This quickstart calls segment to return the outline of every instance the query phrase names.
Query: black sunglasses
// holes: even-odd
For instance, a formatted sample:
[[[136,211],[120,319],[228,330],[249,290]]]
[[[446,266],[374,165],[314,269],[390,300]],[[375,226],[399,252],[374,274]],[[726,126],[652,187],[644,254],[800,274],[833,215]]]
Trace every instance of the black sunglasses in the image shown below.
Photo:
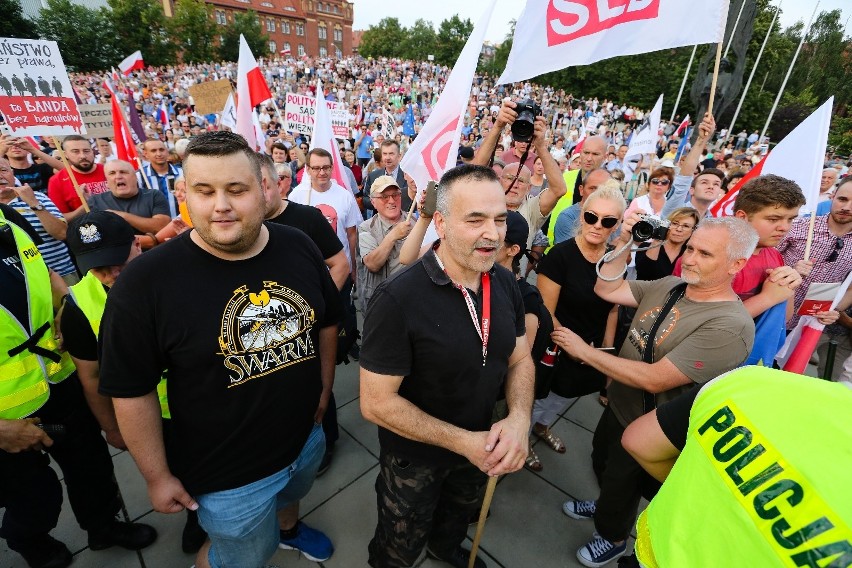
[[[834,262],[838,257],[839,251],[843,249],[844,245],[844,240],[840,237],[836,237],[834,249],[832,251],[826,259],[826,262]]]
[[[596,214],[590,211],[583,212],[584,221],[589,225],[595,225],[599,220],[603,228],[608,229],[615,227],[619,220],[617,217],[600,217]]]

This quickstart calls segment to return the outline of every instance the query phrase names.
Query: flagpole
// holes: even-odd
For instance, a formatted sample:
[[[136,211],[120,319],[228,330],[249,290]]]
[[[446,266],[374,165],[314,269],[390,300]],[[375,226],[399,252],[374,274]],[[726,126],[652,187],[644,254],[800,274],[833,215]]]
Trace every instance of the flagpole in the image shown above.
[[[688,65],[685,72],[676,101],[674,105],[673,111],[669,122],[673,122],[675,118],[680,99],[684,90],[685,86],[692,64],[697,50],[698,44],[695,44]]]
[[[758,141],[759,142],[763,139],[779,102],[784,91],[787,83],[802,47],[805,40],[810,30],[811,25],[819,7],[819,0],[818,0],[815,7],[810,20],[804,30],[800,41],[789,68],[780,88]]]
[[[706,113],[707,113],[712,115],[717,83],[718,75],[722,53],[722,42],[717,43],[717,50],[716,55],[709,99]]]
[[[83,207],[87,214],[91,211],[81,188],[77,181],[70,164],[68,161],[63,149],[56,136],[53,136],[52,139],[68,174],[76,193],[80,199]]]
[[[816,211],[813,211],[810,216],[809,227],[807,237],[805,250],[804,255],[804,260],[809,260],[810,255],[810,251],[812,243],[815,224]]]
[[[723,57],[727,57],[729,51],[735,34],[743,12],[745,5],[748,0],[742,0],[742,2],[736,19],[730,35],[728,41],[727,45],[725,49]]]
[[[741,97],[730,124],[727,134],[720,144],[722,147],[731,136],[737,119],[751,84],[756,72],[757,67],[762,57],[762,55],[770,37],[773,28],[780,11],[781,2],[779,2],[774,15],[767,32],[748,79]]]

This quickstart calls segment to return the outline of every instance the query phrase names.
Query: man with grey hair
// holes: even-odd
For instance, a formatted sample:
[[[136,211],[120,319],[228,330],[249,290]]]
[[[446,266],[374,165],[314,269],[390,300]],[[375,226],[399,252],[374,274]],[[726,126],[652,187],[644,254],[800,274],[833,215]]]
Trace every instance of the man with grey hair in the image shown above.
[[[683,253],[683,278],[667,277],[654,281],[625,281],[621,277],[628,261],[632,227],[640,218],[634,213],[627,218],[615,247],[619,254],[601,266],[595,290],[600,297],[612,303],[637,308],[636,315],[618,357],[597,349],[566,328],[557,327],[552,334],[555,344],[569,355],[599,370],[614,380],[608,388],[609,404],[598,423],[593,441],[592,462],[601,488],[598,500],[567,501],[562,512],[575,519],[594,519],[596,532],[592,540],[577,551],[578,560],[585,566],[602,566],[625,553],[627,539],[634,526],[640,497],[652,498],[657,488],[638,464],[621,446],[621,438],[625,428],[640,416],[694,386],[699,385],[742,364],[750,353],[754,340],[754,322],[731,287],[733,278],[744,266],[757,245],[758,234],[746,221],[732,217],[703,219]]]
[[[839,176],[839,172],[833,167],[827,167],[822,172],[820,186],[819,201],[827,201],[831,199],[831,195]]]
[[[110,191],[89,197],[87,201],[91,210],[111,211],[122,217],[133,227],[137,234],[143,234],[154,235],[169,223],[171,219],[167,200],[159,191],[146,189],[139,190],[136,172],[131,164],[123,160],[116,159],[108,162],[104,166],[104,171]]]

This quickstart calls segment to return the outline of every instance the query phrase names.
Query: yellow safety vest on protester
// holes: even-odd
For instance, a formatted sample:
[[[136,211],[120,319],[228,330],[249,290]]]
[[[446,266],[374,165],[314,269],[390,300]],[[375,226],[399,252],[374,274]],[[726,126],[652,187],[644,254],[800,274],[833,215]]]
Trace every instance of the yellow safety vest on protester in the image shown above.
[[[20,419],[31,415],[46,403],[50,395],[50,384],[57,384],[72,374],[76,370],[67,352],[61,352],[55,337],[53,305],[49,271],[37,247],[25,231],[7,220],[0,213],[0,229],[7,228],[11,230],[23,270],[27,292],[28,322],[20,322],[6,307],[0,306],[0,419]]]
[[[100,325],[104,310],[107,297],[107,293],[102,283],[90,272],[78,283],[69,288],[70,294],[89,322],[96,337],[98,337]],[[166,378],[162,378],[158,384],[157,388],[161,411],[163,418],[171,419],[167,398]]]
[[[548,225],[547,236],[549,244],[545,252],[548,252],[554,246],[555,232],[555,226],[559,213],[573,205],[573,199],[574,189],[578,175],[580,174],[580,169],[567,171],[562,175],[566,185],[566,193],[558,199],[550,214],[550,220]]]
[[[846,567],[852,565],[852,494],[846,481],[852,468],[852,429],[848,426],[852,410],[852,389],[842,385],[762,367],[751,366],[735,370],[706,385],[691,409],[686,447],[662,487],[638,520],[636,554],[641,564],[648,568],[677,568],[693,566],[800,567]]]

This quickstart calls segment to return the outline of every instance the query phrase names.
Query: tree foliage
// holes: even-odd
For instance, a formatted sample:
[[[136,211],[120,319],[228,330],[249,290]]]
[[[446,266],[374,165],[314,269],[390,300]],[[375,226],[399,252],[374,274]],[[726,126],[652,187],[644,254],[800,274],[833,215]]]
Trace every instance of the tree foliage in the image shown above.
[[[181,0],[176,4],[174,16],[170,24],[171,33],[178,41],[183,51],[181,57],[184,62],[206,62],[214,59],[215,49],[211,39],[216,35],[217,27],[212,18],[213,6],[201,0]]]
[[[0,0],[0,28],[0,37],[11,37],[27,39],[33,39],[39,37],[34,23],[23,15],[22,7],[18,0]]]
[[[56,41],[59,46],[64,62],[71,70],[78,71],[104,70],[116,65],[124,55],[119,56],[119,52],[116,48],[115,32],[109,10],[104,8],[97,10],[91,9],[67,0],[47,0],[47,5],[41,12],[36,24],[36,28],[41,38]]]
[[[237,61],[239,57],[240,34],[242,34],[255,57],[267,56],[269,52],[269,36],[262,31],[257,13],[251,9],[246,12],[234,12],[234,22],[225,27],[222,35],[223,39],[218,48],[218,57],[223,60],[230,61]]]
[[[454,65],[460,54],[468,38],[473,30],[473,22],[469,19],[461,20],[457,14],[440,23],[437,35],[437,43],[435,51],[435,61],[442,65]]]
[[[136,50],[141,50],[146,65],[160,66],[174,63],[176,59],[177,45],[170,32],[169,22],[164,14],[162,3],[157,0],[107,0],[110,9],[108,15],[112,22],[112,27],[118,51],[123,54],[119,60]]]
[[[407,29],[401,45],[400,54],[402,58],[422,61],[427,59],[428,55],[435,53],[437,42],[437,36],[431,22],[422,19],[418,19],[411,28]]]
[[[360,56],[373,58],[386,57],[399,57],[403,55],[402,48],[407,38],[407,30],[402,26],[397,18],[383,18],[377,25],[369,27],[362,36],[359,50]]]

